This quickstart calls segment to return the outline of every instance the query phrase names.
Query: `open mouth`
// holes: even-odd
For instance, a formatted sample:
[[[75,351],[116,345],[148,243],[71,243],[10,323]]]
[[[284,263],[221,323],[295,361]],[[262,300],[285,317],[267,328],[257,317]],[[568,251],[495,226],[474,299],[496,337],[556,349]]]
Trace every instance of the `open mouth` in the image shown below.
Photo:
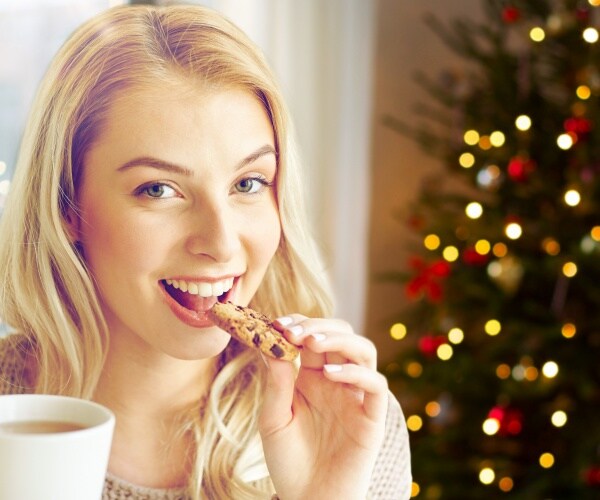
[[[161,283],[168,295],[184,308],[197,313],[201,313],[207,311],[218,301],[223,302],[227,301],[234,284],[234,278],[228,278],[214,282],[192,282],[181,280],[161,280]]]

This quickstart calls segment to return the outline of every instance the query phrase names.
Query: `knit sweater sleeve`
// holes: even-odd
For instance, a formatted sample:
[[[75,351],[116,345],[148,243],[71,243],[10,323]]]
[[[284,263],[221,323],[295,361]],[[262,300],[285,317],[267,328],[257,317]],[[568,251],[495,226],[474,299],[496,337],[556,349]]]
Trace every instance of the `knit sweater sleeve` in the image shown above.
[[[0,395],[29,393],[33,391],[33,378],[32,371],[27,361],[31,353],[30,345],[25,336],[17,334],[12,334],[5,337],[0,337]]]
[[[411,495],[412,479],[408,433],[404,417],[400,405],[394,396],[390,392],[384,442],[377,458],[370,486],[368,499],[373,500],[402,500],[409,499]]]

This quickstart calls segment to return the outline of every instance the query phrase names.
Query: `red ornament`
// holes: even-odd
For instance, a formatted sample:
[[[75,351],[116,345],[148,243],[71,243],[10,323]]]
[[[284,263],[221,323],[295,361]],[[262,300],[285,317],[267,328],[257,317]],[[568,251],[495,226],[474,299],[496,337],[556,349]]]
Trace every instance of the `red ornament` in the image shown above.
[[[427,296],[430,301],[437,302],[441,300],[443,296],[443,289],[441,283],[442,280],[450,274],[450,266],[446,261],[442,260],[435,261],[428,265],[424,260],[418,257],[413,257],[410,262],[410,266],[417,271],[417,275],[407,283],[406,290],[408,298],[417,298],[423,294]]]
[[[565,131],[571,134],[575,134],[575,139],[585,139],[592,129],[592,122],[586,118],[580,117],[570,117],[564,121],[563,127]]]
[[[524,157],[517,156],[512,158],[509,162],[507,167],[507,171],[508,175],[513,181],[518,182],[526,182],[530,176],[536,168],[536,164],[534,161]]]
[[[425,335],[419,339],[418,348],[422,354],[428,357],[435,357],[438,347],[448,342],[445,336],[441,336]]]
[[[462,254],[462,258],[465,263],[469,265],[478,266],[486,265],[489,259],[488,255],[483,255],[479,253],[472,247],[468,247],[463,250]]]
[[[495,406],[488,412],[488,417],[497,420],[499,424],[498,434],[502,436],[517,435],[522,431],[523,423],[523,414],[519,409],[502,406]]]
[[[585,471],[584,475],[586,483],[590,486],[596,486],[596,487],[600,486],[600,465],[593,465]]]
[[[517,21],[520,17],[520,10],[516,7],[511,5],[507,5],[502,11],[502,18],[505,23],[513,23]]]

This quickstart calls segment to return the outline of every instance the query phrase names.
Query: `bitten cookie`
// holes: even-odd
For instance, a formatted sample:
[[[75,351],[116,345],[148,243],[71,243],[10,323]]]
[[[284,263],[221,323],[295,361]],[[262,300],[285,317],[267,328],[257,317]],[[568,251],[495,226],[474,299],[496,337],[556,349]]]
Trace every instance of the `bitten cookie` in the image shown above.
[[[263,314],[250,308],[237,305],[230,302],[223,303],[217,302],[207,313],[208,317],[220,328],[226,331],[239,341],[248,346],[260,349],[264,353],[274,358],[291,361],[295,359],[299,353],[298,348],[289,342],[276,330],[272,326],[272,321]]]

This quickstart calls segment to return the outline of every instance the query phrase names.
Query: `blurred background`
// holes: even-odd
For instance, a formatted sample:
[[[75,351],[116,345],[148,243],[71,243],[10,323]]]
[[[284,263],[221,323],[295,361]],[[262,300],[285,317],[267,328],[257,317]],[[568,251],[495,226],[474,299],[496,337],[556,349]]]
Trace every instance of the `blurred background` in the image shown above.
[[[380,367],[403,406],[410,432],[413,465],[413,496],[428,499],[600,499],[600,231],[600,53],[598,47],[600,0],[229,0],[192,1],[220,10],[239,25],[261,46],[278,77],[290,107],[307,173],[309,214],[336,292],[337,315],[350,321],[358,333],[373,339],[380,352]],[[54,52],[77,25],[104,9],[127,2],[123,0],[0,0],[0,205],[8,191],[23,127],[35,88]]]

